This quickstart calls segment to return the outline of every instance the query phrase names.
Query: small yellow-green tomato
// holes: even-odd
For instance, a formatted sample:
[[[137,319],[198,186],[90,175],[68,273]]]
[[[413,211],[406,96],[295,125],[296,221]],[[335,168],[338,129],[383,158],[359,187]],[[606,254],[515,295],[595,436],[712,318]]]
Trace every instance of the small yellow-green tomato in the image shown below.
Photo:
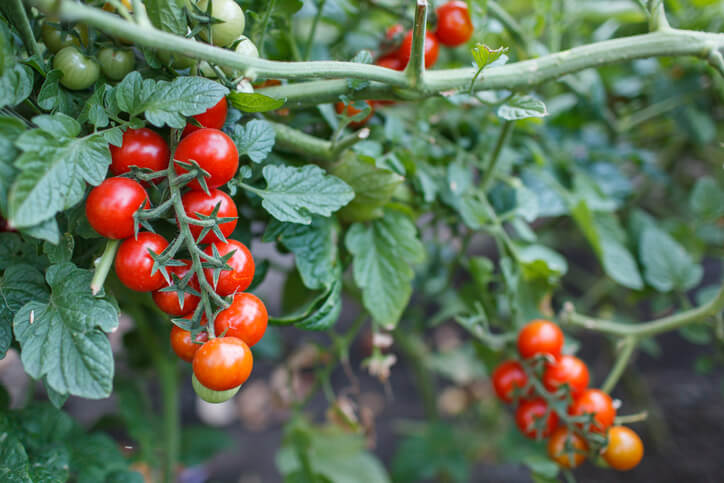
[[[220,391],[216,391],[203,386],[198,380],[194,374],[192,374],[192,386],[197,395],[203,400],[210,403],[222,403],[232,398],[240,389],[241,385],[228,390]]]
[[[235,49],[236,53],[241,56],[257,58],[260,56],[257,48],[253,42],[247,37],[242,35],[239,39],[239,41]],[[256,77],[255,72],[250,68],[243,71],[227,67],[223,67],[222,70],[228,75],[235,78],[244,75],[244,76],[252,79]]]
[[[83,54],[74,46],[70,46],[62,49],[56,54],[53,60],[53,68],[61,71],[63,75],[60,80],[60,84],[71,90],[81,90],[86,89],[93,85],[99,77],[100,71],[98,63],[93,59]]]
[[[211,66],[207,61],[199,61],[198,69],[200,74],[205,77],[210,79],[214,79],[218,77],[215,70]]]
[[[243,34],[245,26],[245,19],[244,12],[234,0],[199,0],[198,7],[202,10],[206,11],[208,7],[208,2],[211,1],[211,16],[222,21],[211,25],[211,42],[215,45],[222,47],[228,46]],[[200,35],[205,41],[209,42],[208,33],[208,27],[201,30]]]
[[[117,81],[123,79],[128,73],[132,71],[135,65],[135,58],[132,51],[124,49],[116,49],[107,47],[100,50],[98,54],[98,58],[101,69],[105,76],[112,80]]]

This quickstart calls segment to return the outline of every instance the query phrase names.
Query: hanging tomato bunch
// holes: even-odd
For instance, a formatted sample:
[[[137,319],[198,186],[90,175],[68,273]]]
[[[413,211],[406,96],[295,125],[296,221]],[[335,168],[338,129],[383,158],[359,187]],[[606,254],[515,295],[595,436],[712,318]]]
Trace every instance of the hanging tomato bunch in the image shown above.
[[[122,240],[115,258],[115,272],[121,282],[131,290],[152,293],[152,298],[161,311],[178,318],[170,333],[171,348],[181,359],[192,363],[194,388],[201,398],[210,402],[221,402],[233,396],[252,373],[253,359],[250,348],[262,338],[267,327],[268,314],[262,301],[245,291],[253,280],[255,267],[252,255],[246,246],[237,240],[229,239],[237,224],[238,210],[230,196],[218,188],[228,182],[238,170],[239,155],[233,142],[221,129],[227,116],[227,101],[223,97],[217,104],[195,117],[195,122],[187,125],[173,155],[174,163],[170,164],[170,148],[161,135],[147,128],[125,130],[121,146],[110,146],[112,163],[109,171],[118,176],[109,178],[91,191],[86,202],[86,214],[90,224],[100,235],[113,240]],[[179,235],[172,244],[154,231],[139,231],[141,225],[150,229],[148,221],[174,206]],[[144,184],[161,182],[165,177],[176,190],[170,190],[170,196],[152,211]],[[174,257],[181,244],[191,237],[194,260]],[[221,308],[213,317],[214,323],[208,327],[209,304],[201,302],[214,294]],[[202,293],[211,289],[213,294]]]
[[[427,69],[432,68],[438,59],[440,45],[448,47],[457,47],[469,41],[475,31],[468,9],[467,2],[455,0],[441,5],[437,10],[437,27],[434,33],[426,32],[424,43],[424,64]],[[404,71],[409,62],[412,48],[413,30],[405,30],[401,24],[394,24],[387,29],[384,39],[380,46],[381,54],[374,63],[379,66],[400,71]],[[356,118],[349,123],[350,127],[355,128],[363,127],[374,114],[375,105],[382,105],[393,104],[392,101],[365,101],[369,108],[368,114],[360,119]],[[335,105],[336,114],[344,114],[351,118],[360,115],[366,108],[361,109],[343,101],[338,101]]]
[[[533,320],[520,330],[517,340],[518,360],[507,360],[498,365],[491,376],[497,397],[504,402],[514,404],[516,425],[522,434],[531,439],[548,439],[547,446],[549,457],[564,468],[574,468],[583,463],[587,456],[596,457],[599,453],[610,467],[619,470],[629,470],[638,465],[643,456],[643,445],[637,434],[628,428],[614,425],[616,416],[616,408],[612,399],[607,393],[599,389],[589,387],[590,375],[587,365],[579,358],[562,352],[564,344],[564,335],[558,325],[548,320]]]

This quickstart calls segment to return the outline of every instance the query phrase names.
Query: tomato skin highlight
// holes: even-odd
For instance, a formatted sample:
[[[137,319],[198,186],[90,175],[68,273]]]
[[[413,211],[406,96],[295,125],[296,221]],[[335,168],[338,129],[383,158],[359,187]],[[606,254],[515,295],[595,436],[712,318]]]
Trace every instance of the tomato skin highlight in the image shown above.
[[[60,49],[53,59],[53,68],[60,70],[63,74],[59,82],[65,87],[70,90],[84,90],[90,87],[98,80],[100,73],[100,68],[97,62],[92,58],[84,55],[74,46],[70,46]]]
[[[170,332],[170,341],[171,347],[175,354],[181,359],[187,362],[192,362],[194,355],[202,345],[204,343],[208,340],[208,334],[205,330],[199,333],[195,339],[197,343],[193,342],[191,338],[191,332],[183,329],[175,325],[173,325]]]
[[[219,102],[202,113],[192,117],[203,127],[199,127],[190,123],[187,124],[182,133],[182,137],[184,137],[191,133],[199,130],[203,128],[221,129],[225,123],[228,111],[228,106],[226,98],[223,96]]]
[[[217,218],[233,218],[235,220],[219,224],[219,228],[226,239],[234,230],[237,224],[238,212],[236,205],[229,195],[217,189],[210,189],[210,194],[208,195],[202,191],[189,191],[182,196],[182,202],[187,216],[194,219],[199,219],[197,213],[204,215],[210,215],[218,203],[219,207],[217,214]],[[209,231],[199,243],[209,243],[220,241],[218,237],[213,231]],[[199,225],[189,224],[189,227],[195,240],[197,240],[203,228]]]
[[[556,429],[550,437],[547,446],[548,455],[554,461],[562,467],[572,469],[581,465],[585,460],[588,447],[584,439],[580,436],[570,431],[565,427],[561,426]],[[570,440],[570,444],[576,451],[571,455],[566,449],[566,440]]]
[[[439,40],[432,34],[426,31],[424,46],[424,63],[426,68],[430,68],[436,63],[439,52]],[[398,56],[403,66],[406,67],[410,59],[411,53],[413,34],[412,30],[407,32],[398,51]]]
[[[644,453],[643,443],[637,433],[627,427],[621,426],[612,426],[608,432],[608,444],[602,455],[605,461],[613,468],[620,471],[627,471],[632,469],[638,465],[643,457]]]
[[[148,128],[132,129],[128,128],[123,134],[123,141],[120,147],[109,145],[111,156],[111,164],[110,169],[113,174],[118,175],[130,172],[130,167],[135,166],[153,171],[160,171],[165,169],[169,166],[170,153],[168,145],[164,139],[156,132]],[[159,182],[160,178],[153,181]]]
[[[436,35],[441,44],[450,47],[455,47],[466,43],[472,36],[474,29],[468,9],[467,2],[457,0],[448,2],[437,8],[438,25],[437,26]]]
[[[194,311],[200,300],[198,296],[188,293],[184,293],[183,298],[183,308],[179,302],[178,296],[175,291],[163,291],[157,290],[152,293],[152,297],[157,306],[164,312],[173,316],[182,316]],[[191,260],[180,260],[186,264],[182,266],[167,267],[172,283],[174,280],[171,273],[176,274],[179,280],[183,279],[191,269]],[[193,275],[190,280],[187,286],[199,292],[200,288],[195,275]]]
[[[134,221],[133,216],[136,211],[147,205],[148,195],[142,186],[136,181],[126,178],[113,177],[105,180],[99,185],[90,191],[85,204],[85,212],[89,222],[95,231],[105,238],[114,239],[124,239],[134,236]]]
[[[573,416],[580,416],[589,413],[594,413],[594,423],[587,426],[586,430],[599,433],[605,433],[614,422],[616,414],[616,410],[613,404],[612,398],[604,392],[598,389],[587,389],[574,401],[569,410],[569,414]],[[579,426],[584,427],[585,423]]]
[[[190,160],[195,160],[199,166],[210,174],[205,180],[209,189],[219,187],[226,183],[236,174],[239,164],[239,155],[236,147],[232,140],[224,133],[218,129],[204,128],[191,133],[180,141],[174,155],[174,160],[186,162]],[[198,180],[194,179],[187,185],[194,190],[202,190]],[[176,164],[175,169],[179,175],[188,171],[184,168]]]
[[[533,357],[537,355],[549,355],[557,359],[560,357],[564,342],[564,336],[561,330],[555,323],[542,319],[538,319],[532,321],[522,328],[518,336],[517,345],[518,351],[521,357],[525,359]]]
[[[560,386],[567,383],[570,389],[571,396],[575,399],[581,395],[588,386],[590,377],[588,368],[582,360],[572,355],[563,355],[554,362],[547,363],[543,376],[542,381],[547,390],[554,393]]]
[[[250,347],[257,343],[263,336],[266,330],[268,321],[268,314],[265,306],[261,300],[253,294],[242,292],[236,294],[231,305],[217,315],[214,324],[215,334],[218,336],[224,335],[238,338],[242,340]]]
[[[374,114],[374,105],[372,101],[367,100],[366,102],[371,108],[369,113],[366,117],[359,121],[352,121],[348,125],[354,128],[359,128],[365,125]],[[363,111],[359,109],[350,104],[346,106],[346,115],[351,117],[358,114]],[[338,114],[342,114],[345,110],[345,106],[344,102],[340,101],[335,104],[335,109]]]
[[[517,361],[509,360],[503,362],[496,367],[491,377],[494,389],[498,398],[507,403],[513,402],[513,392],[515,387],[522,389],[527,384],[528,378],[522,366]]]
[[[220,256],[223,256],[233,251],[235,252],[227,261],[227,265],[233,268],[230,270],[222,270],[219,275],[218,282],[215,288],[216,293],[223,296],[229,295],[246,290],[253,280],[255,269],[254,261],[251,253],[245,245],[235,240],[229,239],[227,243],[219,242],[215,242],[207,247],[203,252],[213,255],[213,247],[215,246]],[[208,282],[213,286],[213,269],[205,267],[204,272]]]
[[[515,417],[516,423],[521,433],[528,438],[535,439],[539,437],[544,438],[549,437],[558,425],[558,415],[554,412],[550,412],[542,430],[538,430],[533,426],[535,421],[541,419],[545,414],[547,410],[547,403],[541,398],[534,399],[521,401],[515,413]]]
[[[128,238],[122,242],[116,255],[115,264],[115,271],[118,277],[124,285],[132,290],[143,292],[157,290],[167,283],[159,270],[151,274],[154,261],[148,251],[148,249],[159,255],[168,245],[167,240],[160,235],[149,232],[141,232],[136,239]]]
[[[245,342],[235,337],[224,337],[209,340],[198,349],[193,358],[192,365],[194,375],[203,386],[216,391],[223,391],[232,389],[244,383],[251,373],[253,365],[253,359],[251,351]]]

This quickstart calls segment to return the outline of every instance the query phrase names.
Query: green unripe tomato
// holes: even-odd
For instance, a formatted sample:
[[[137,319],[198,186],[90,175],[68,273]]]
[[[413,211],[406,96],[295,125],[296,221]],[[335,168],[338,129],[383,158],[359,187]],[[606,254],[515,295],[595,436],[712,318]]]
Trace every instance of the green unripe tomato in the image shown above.
[[[169,65],[176,69],[184,69],[191,68],[197,60],[193,58],[166,51],[158,51],[158,56],[164,65]]]
[[[197,3],[199,8],[206,11],[209,1],[211,1],[211,16],[223,22],[211,25],[211,35],[213,44],[219,46],[224,47],[230,45],[243,34],[245,26],[245,19],[244,12],[234,0],[201,0]],[[208,42],[208,28],[203,28],[200,33],[201,38]]]
[[[100,69],[98,63],[93,59],[83,54],[74,46],[70,46],[62,49],[56,54],[53,60],[53,68],[61,71],[63,75],[60,81],[61,85],[71,90],[82,90],[88,88],[94,84],[98,78],[100,73]]]
[[[241,386],[236,387],[228,390],[220,391],[216,391],[203,386],[198,380],[194,374],[192,374],[192,386],[197,395],[203,400],[210,403],[219,403],[224,402],[232,398],[239,390]]]
[[[51,53],[55,53],[68,46],[88,46],[88,31],[86,26],[81,24],[74,25],[73,29],[77,34],[77,36],[70,33],[61,31],[55,26],[51,25],[47,22],[44,22],[41,28],[41,36],[45,45]],[[47,21],[57,23],[59,20],[51,18]]]
[[[117,81],[122,79],[135,68],[135,57],[132,51],[107,47],[100,50],[98,57],[101,69],[105,76],[112,80]]]
[[[249,57],[258,58],[259,54],[258,50],[254,43],[244,35],[240,36],[239,41],[235,49],[235,52],[240,55]],[[243,74],[247,77],[256,77],[252,69],[248,69],[243,73],[238,70],[227,67],[222,67],[222,70],[228,75],[232,77],[238,77]]]

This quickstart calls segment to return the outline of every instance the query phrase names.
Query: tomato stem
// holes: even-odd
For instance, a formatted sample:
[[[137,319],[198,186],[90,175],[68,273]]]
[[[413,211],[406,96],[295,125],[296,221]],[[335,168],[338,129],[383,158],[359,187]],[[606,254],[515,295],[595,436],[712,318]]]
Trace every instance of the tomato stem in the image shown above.
[[[601,387],[602,392],[610,393],[613,389],[620,378],[623,374],[632,356],[634,351],[638,344],[638,338],[634,336],[627,336],[622,341],[620,351],[612,368],[609,374]]]
[[[510,135],[512,126],[513,125],[511,121],[504,121],[494,148],[483,174],[483,177],[479,186],[481,192],[486,192],[494,178],[495,171],[500,154]]]
[[[409,62],[404,71],[405,76],[408,78],[410,87],[416,88],[424,83],[423,77],[425,70],[425,42],[428,4],[427,0],[417,0],[413,27],[412,42]]]
[[[120,244],[121,240],[111,239],[107,241],[103,254],[96,262],[96,268],[90,285],[93,296],[94,295],[98,294],[102,289],[111,267],[114,261],[116,252]]]

